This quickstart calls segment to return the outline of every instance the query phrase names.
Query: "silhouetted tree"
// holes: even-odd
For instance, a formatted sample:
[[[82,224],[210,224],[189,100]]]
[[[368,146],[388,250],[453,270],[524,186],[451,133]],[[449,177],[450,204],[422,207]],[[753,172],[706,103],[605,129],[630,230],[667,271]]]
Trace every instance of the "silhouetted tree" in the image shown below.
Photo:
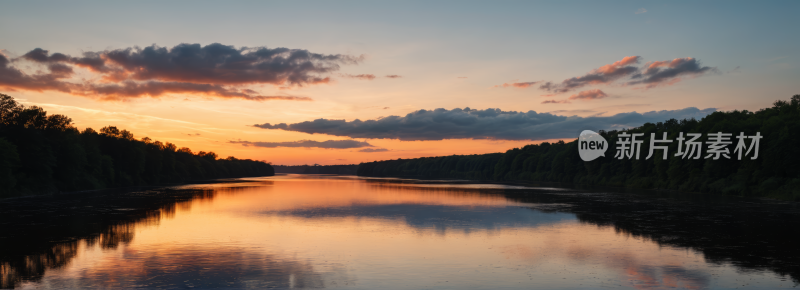
[[[451,178],[500,181],[537,181],[603,185],[636,188],[653,188],[740,195],[769,196],[800,200],[800,152],[797,148],[800,140],[800,114],[800,95],[795,95],[788,101],[776,101],[772,107],[753,112],[747,111],[714,112],[700,120],[668,120],[654,124],[650,123],[631,129],[598,132],[610,142],[606,156],[587,163],[579,159],[577,141],[551,143],[547,142],[511,149],[504,153],[391,160],[359,164],[358,175],[369,176],[421,177],[430,178]],[[670,140],[675,140],[680,133],[704,133],[699,142],[709,141],[706,133],[722,132],[737,135],[742,132],[751,137],[758,131],[762,136],[758,159],[753,160],[747,157],[742,160],[730,159],[692,159],[676,156],[678,142],[672,142],[669,146],[669,155],[665,161],[660,150],[656,150],[653,158],[645,159],[650,147],[650,134],[654,132],[659,140],[664,131]],[[640,159],[616,159],[614,154],[620,133],[644,133]],[[702,143],[704,152],[706,143]]]
[[[16,102],[12,97],[0,93],[0,196],[5,196],[126,186],[154,184],[216,178],[273,175],[274,169],[267,163],[246,159],[217,160],[217,155],[211,151],[193,154],[191,149],[185,147],[178,151],[176,145],[152,140],[146,136],[137,141],[131,132],[111,125],[103,128],[98,132],[88,127],[81,132],[71,125],[73,120],[63,115],[48,115],[42,108],[35,106],[26,107]]]

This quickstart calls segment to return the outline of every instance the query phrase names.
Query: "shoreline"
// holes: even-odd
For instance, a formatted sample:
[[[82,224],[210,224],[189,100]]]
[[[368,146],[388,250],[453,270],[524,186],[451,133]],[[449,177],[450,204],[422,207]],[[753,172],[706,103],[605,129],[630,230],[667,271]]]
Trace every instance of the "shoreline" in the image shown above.
[[[271,175],[236,177],[231,177],[215,179],[210,179],[196,180],[178,183],[167,183],[155,185],[144,185],[140,186],[118,187],[86,190],[70,191],[64,191],[36,194],[31,194],[18,196],[0,197],[0,204],[4,201],[38,197],[52,197],[66,195],[70,195],[86,193],[102,193],[106,191],[111,192],[133,192],[141,190],[167,188],[177,186],[196,184],[207,184],[224,183],[223,180],[245,178],[264,177],[275,176],[275,174]]]

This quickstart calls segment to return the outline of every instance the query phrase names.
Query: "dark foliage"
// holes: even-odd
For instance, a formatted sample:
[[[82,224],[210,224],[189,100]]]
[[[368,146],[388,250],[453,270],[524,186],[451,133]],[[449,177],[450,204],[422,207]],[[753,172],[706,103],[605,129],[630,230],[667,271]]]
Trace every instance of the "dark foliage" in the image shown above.
[[[609,141],[609,148],[605,156],[589,162],[579,159],[577,140],[570,142],[543,143],[509,150],[504,153],[379,161],[359,164],[358,176],[397,177],[452,178],[480,180],[554,182],[650,189],[663,189],[747,196],[765,196],[796,200],[800,198],[800,153],[798,146],[800,140],[800,95],[795,95],[788,101],[776,101],[773,107],[753,112],[745,111],[715,112],[700,120],[669,120],[620,131],[599,132]],[[679,133],[702,133],[703,137],[697,140],[703,142],[709,140],[707,134],[719,132],[752,136],[759,132],[764,138],[760,140],[759,157],[751,161],[752,153],[738,161],[737,154],[730,154],[731,159],[684,159],[674,154],[678,152],[678,142],[674,141],[669,145],[668,158],[663,160],[661,150],[656,150],[652,158],[646,159],[650,146],[650,133],[656,133],[656,138],[660,139],[663,132],[667,133],[669,140],[677,140]],[[645,133],[639,160],[614,158],[618,135],[624,132],[631,133]],[[727,147],[733,152],[737,139],[732,137],[733,144]],[[707,147],[704,142],[702,147],[705,154]]]
[[[17,103],[12,97],[0,93],[0,197],[119,187],[150,185],[219,178],[274,175],[273,168],[267,163],[248,159],[242,160],[231,157],[220,160],[214,152],[202,152],[194,153],[187,147],[178,149],[174,144],[154,141],[146,137],[136,140],[131,132],[111,126],[102,128],[99,133],[89,127],[81,132],[71,125],[72,120],[64,115],[47,115],[42,108],[35,106],[26,107]]]

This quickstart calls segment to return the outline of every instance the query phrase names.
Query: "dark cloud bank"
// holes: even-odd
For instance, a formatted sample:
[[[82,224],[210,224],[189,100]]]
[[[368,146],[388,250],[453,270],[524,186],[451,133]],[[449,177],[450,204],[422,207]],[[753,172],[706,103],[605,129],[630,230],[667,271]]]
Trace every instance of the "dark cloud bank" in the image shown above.
[[[576,116],[567,117],[547,113],[506,111],[495,109],[477,110],[468,108],[462,109],[458,108],[451,110],[441,109],[416,111],[403,116],[390,116],[375,120],[362,121],[357,119],[353,121],[321,119],[291,124],[282,123],[273,125],[269,123],[253,125],[263,129],[276,129],[314,134],[323,134],[356,138],[378,138],[408,140],[436,140],[469,138],[474,139],[521,140],[540,140],[566,138],[576,138],[580,131],[588,129],[597,130],[608,130],[639,126],[647,122],[662,122],[669,119],[685,119],[694,118],[699,119],[715,111],[715,108],[701,109],[691,107],[678,110],[622,113],[611,116],[580,117]]]
[[[230,143],[239,144],[246,146],[250,146],[270,148],[285,147],[321,148],[330,149],[344,149],[368,147],[373,147],[370,143],[354,140],[330,140],[324,141],[302,140],[301,141],[281,142],[261,142],[239,141],[230,141]]]
[[[13,60],[0,53],[0,88],[40,91],[58,91],[104,99],[118,99],[147,96],[158,97],[167,93],[194,93],[226,98],[238,98],[252,100],[311,100],[306,97],[284,96],[265,96],[248,89],[242,89],[241,85],[258,84],[268,84],[282,86],[300,86],[327,83],[331,80],[326,75],[339,70],[340,65],[353,65],[362,61],[364,57],[336,54],[320,54],[301,49],[255,47],[236,47],[215,43],[204,46],[197,44],[182,44],[169,48],[154,45],[142,48],[137,47],[121,49],[89,52],[77,57],[37,48]],[[70,82],[66,80],[74,75],[74,68],[86,68],[100,77],[98,81]],[[26,61],[44,65],[48,71],[28,74],[15,67],[13,62]]]

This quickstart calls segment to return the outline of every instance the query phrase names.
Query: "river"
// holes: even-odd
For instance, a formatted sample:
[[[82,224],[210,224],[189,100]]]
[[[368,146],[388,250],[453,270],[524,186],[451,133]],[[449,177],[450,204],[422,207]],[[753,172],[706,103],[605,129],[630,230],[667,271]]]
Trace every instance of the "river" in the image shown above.
[[[679,197],[527,186],[325,175],[282,175],[124,192],[99,192],[0,200],[0,275],[0,287],[25,289],[102,288],[217,288],[479,289],[773,289],[797,287],[800,276],[800,253],[797,236],[800,211],[796,203],[703,196]]]

